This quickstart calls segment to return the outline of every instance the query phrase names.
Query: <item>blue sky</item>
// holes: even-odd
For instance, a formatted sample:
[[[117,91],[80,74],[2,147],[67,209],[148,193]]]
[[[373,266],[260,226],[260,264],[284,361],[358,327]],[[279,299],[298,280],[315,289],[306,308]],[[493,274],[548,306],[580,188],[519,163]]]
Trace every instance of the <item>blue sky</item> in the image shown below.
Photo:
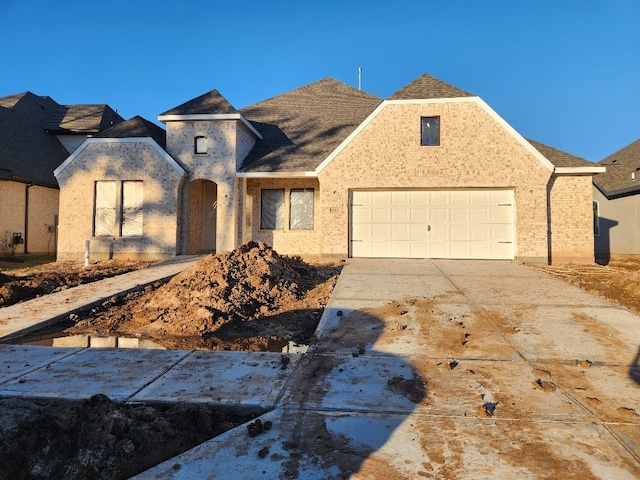
[[[158,114],[216,87],[237,109],[329,76],[358,87],[358,67],[363,68],[362,89],[383,99],[425,72],[482,97],[500,115],[523,135],[596,162],[640,137],[640,1],[636,0],[495,0],[454,0],[376,1],[323,0],[318,2],[265,0],[225,1],[167,0],[0,0],[0,97],[28,90],[39,95],[49,95],[61,104],[108,103],[127,119],[138,114],[157,123]]]

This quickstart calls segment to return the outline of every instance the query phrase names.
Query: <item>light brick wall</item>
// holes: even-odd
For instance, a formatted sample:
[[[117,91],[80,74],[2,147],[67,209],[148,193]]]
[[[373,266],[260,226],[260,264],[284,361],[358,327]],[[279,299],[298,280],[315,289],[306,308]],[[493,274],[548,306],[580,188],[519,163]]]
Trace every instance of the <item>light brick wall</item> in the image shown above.
[[[547,259],[547,235],[546,190],[551,172],[512,136],[509,132],[477,103],[442,103],[388,105],[372,121],[319,175],[321,185],[319,213],[324,232],[321,250],[326,255],[346,256],[348,252],[348,208],[349,189],[438,188],[442,189],[465,188],[509,188],[514,190],[516,219],[516,257],[543,260]],[[420,119],[424,116],[440,116],[441,146],[420,146]]]
[[[58,250],[58,260],[70,260],[81,261],[84,257],[85,240],[91,240],[91,259],[116,258],[162,258],[176,255],[177,217],[177,197],[181,176],[149,143],[122,143],[116,142],[90,144],[57,176],[60,187],[60,216]],[[97,180],[143,180],[143,237],[93,237],[94,185]]]
[[[210,180],[217,184],[217,216],[216,251],[230,250],[236,247],[238,236],[237,211],[238,199],[235,173],[237,165],[241,164],[253,145],[252,138],[247,129],[236,120],[220,120],[216,121],[167,121],[167,149],[172,156],[180,161],[189,174],[189,181],[200,180]],[[198,251],[196,247],[202,238],[194,238],[197,229],[193,224],[202,220],[202,212],[191,211],[188,207],[198,200],[188,198],[196,192],[185,184],[182,194],[181,210],[180,253]],[[208,138],[208,150],[206,154],[194,154],[194,139],[197,135]]]
[[[48,227],[55,225],[55,216],[58,212],[59,190],[52,188],[37,186],[29,186],[29,207],[28,216],[29,220],[28,229],[25,229],[25,209],[27,184],[10,181],[0,181],[0,255],[11,251],[9,246],[14,232],[21,233],[23,237],[27,236],[26,250],[32,254],[53,254],[55,250],[55,232],[50,232]],[[15,248],[15,254],[22,254],[25,250],[25,244],[17,244]]]
[[[551,262],[556,264],[570,262],[594,263],[593,217],[592,202],[592,176],[560,176],[552,178],[549,184],[551,247]]]
[[[246,179],[247,186],[244,207],[243,236],[244,241],[251,240],[263,242],[271,246],[280,254],[297,255],[317,255],[321,253],[322,239],[322,229],[319,221],[321,217],[319,200],[320,196],[320,188],[317,178],[300,178],[298,179]],[[289,194],[292,189],[314,188],[314,230],[293,230],[289,229],[290,199]],[[260,202],[262,189],[281,189],[285,189],[284,208],[284,228],[280,230],[260,230],[261,218]]]

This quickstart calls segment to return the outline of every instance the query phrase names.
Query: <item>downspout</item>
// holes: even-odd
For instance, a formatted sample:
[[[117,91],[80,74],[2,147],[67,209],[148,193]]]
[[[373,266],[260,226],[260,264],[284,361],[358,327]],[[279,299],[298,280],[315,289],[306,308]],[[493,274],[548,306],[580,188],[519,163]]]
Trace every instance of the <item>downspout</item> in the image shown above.
[[[25,202],[24,225],[24,253],[28,255],[28,232],[29,210],[29,190],[33,185],[33,183],[29,183],[25,185]]]

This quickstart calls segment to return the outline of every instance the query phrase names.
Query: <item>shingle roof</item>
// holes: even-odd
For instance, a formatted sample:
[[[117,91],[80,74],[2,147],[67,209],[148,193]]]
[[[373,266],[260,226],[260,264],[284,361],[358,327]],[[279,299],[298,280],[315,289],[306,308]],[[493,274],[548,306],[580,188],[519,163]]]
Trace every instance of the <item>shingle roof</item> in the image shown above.
[[[593,163],[580,157],[568,153],[554,148],[531,139],[525,139],[556,167],[587,167],[594,166]]]
[[[122,117],[110,107],[105,104],[82,104],[78,105],[70,105],[60,106],[55,113],[48,118],[44,125],[45,129],[55,134],[74,133],[78,133],[89,134],[99,132],[124,121]]]
[[[37,124],[28,122],[22,115],[4,107],[0,107],[0,179],[27,182],[50,187],[59,188],[52,171],[68,157],[68,153],[56,137],[47,133]]]
[[[635,194],[640,194],[640,138],[600,161],[598,165],[606,167],[606,172],[596,175],[593,180],[597,187],[608,197],[614,197]],[[632,181],[632,173],[635,173],[635,179]]]
[[[354,88],[332,78],[326,78],[321,80],[244,108],[239,111],[263,135],[263,139],[257,142],[243,163],[241,172],[297,172],[312,171],[345,139],[356,129],[381,102],[379,98]]]
[[[128,120],[118,124],[98,134],[94,135],[94,138],[122,138],[145,137],[149,137],[156,141],[163,149],[166,147],[166,133],[164,129],[140,116],[136,116]]]
[[[43,127],[49,118],[56,113],[61,106],[51,98],[47,96],[39,96],[28,91],[0,98],[0,106],[9,109],[16,114],[22,116],[26,122]]]
[[[416,79],[400,89],[387,98],[389,100],[410,100],[423,99],[446,98],[473,97],[474,95],[458,88],[426,73]]]
[[[160,116],[169,115],[184,115],[207,114],[234,114],[239,112],[215,89],[211,91],[199,96],[161,114]]]

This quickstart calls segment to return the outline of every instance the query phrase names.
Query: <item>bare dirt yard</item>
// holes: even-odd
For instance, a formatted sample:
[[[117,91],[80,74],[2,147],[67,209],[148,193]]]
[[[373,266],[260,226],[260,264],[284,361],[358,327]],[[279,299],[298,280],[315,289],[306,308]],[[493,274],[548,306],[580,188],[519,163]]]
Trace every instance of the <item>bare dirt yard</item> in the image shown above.
[[[121,298],[113,297],[97,307],[73,315],[74,325],[66,332],[121,336],[135,336],[152,340],[169,348],[197,348],[239,350],[268,350],[273,343],[309,343],[337,280],[342,265],[312,265],[297,257],[281,256],[264,244],[250,242],[232,251],[208,256],[164,284],[159,282]],[[30,479],[58,478],[71,479],[118,479],[127,478],[250,419],[243,412],[221,413],[205,405],[152,406],[148,405],[118,405],[102,394],[80,402],[32,401],[17,399],[0,399],[0,480],[21,478]],[[25,285],[37,286],[39,277],[49,292],[68,287],[74,280],[58,272],[44,270],[0,277],[0,289],[9,283],[14,290],[21,290],[20,278]],[[90,269],[100,278],[107,277],[108,265],[86,269],[61,269],[76,275],[90,276]]]
[[[604,297],[636,313],[640,313],[640,259],[623,259],[618,260],[611,260],[607,265],[591,264],[574,264],[547,266],[527,265],[575,285],[587,291]]]
[[[83,284],[122,274],[148,266],[157,262],[123,261],[109,261],[107,262],[97,262],[87,267],[81,266],[70,262],[50,263],[34,267],[12,270],[8,272],[0,272],[0,308],[4,307]]]

